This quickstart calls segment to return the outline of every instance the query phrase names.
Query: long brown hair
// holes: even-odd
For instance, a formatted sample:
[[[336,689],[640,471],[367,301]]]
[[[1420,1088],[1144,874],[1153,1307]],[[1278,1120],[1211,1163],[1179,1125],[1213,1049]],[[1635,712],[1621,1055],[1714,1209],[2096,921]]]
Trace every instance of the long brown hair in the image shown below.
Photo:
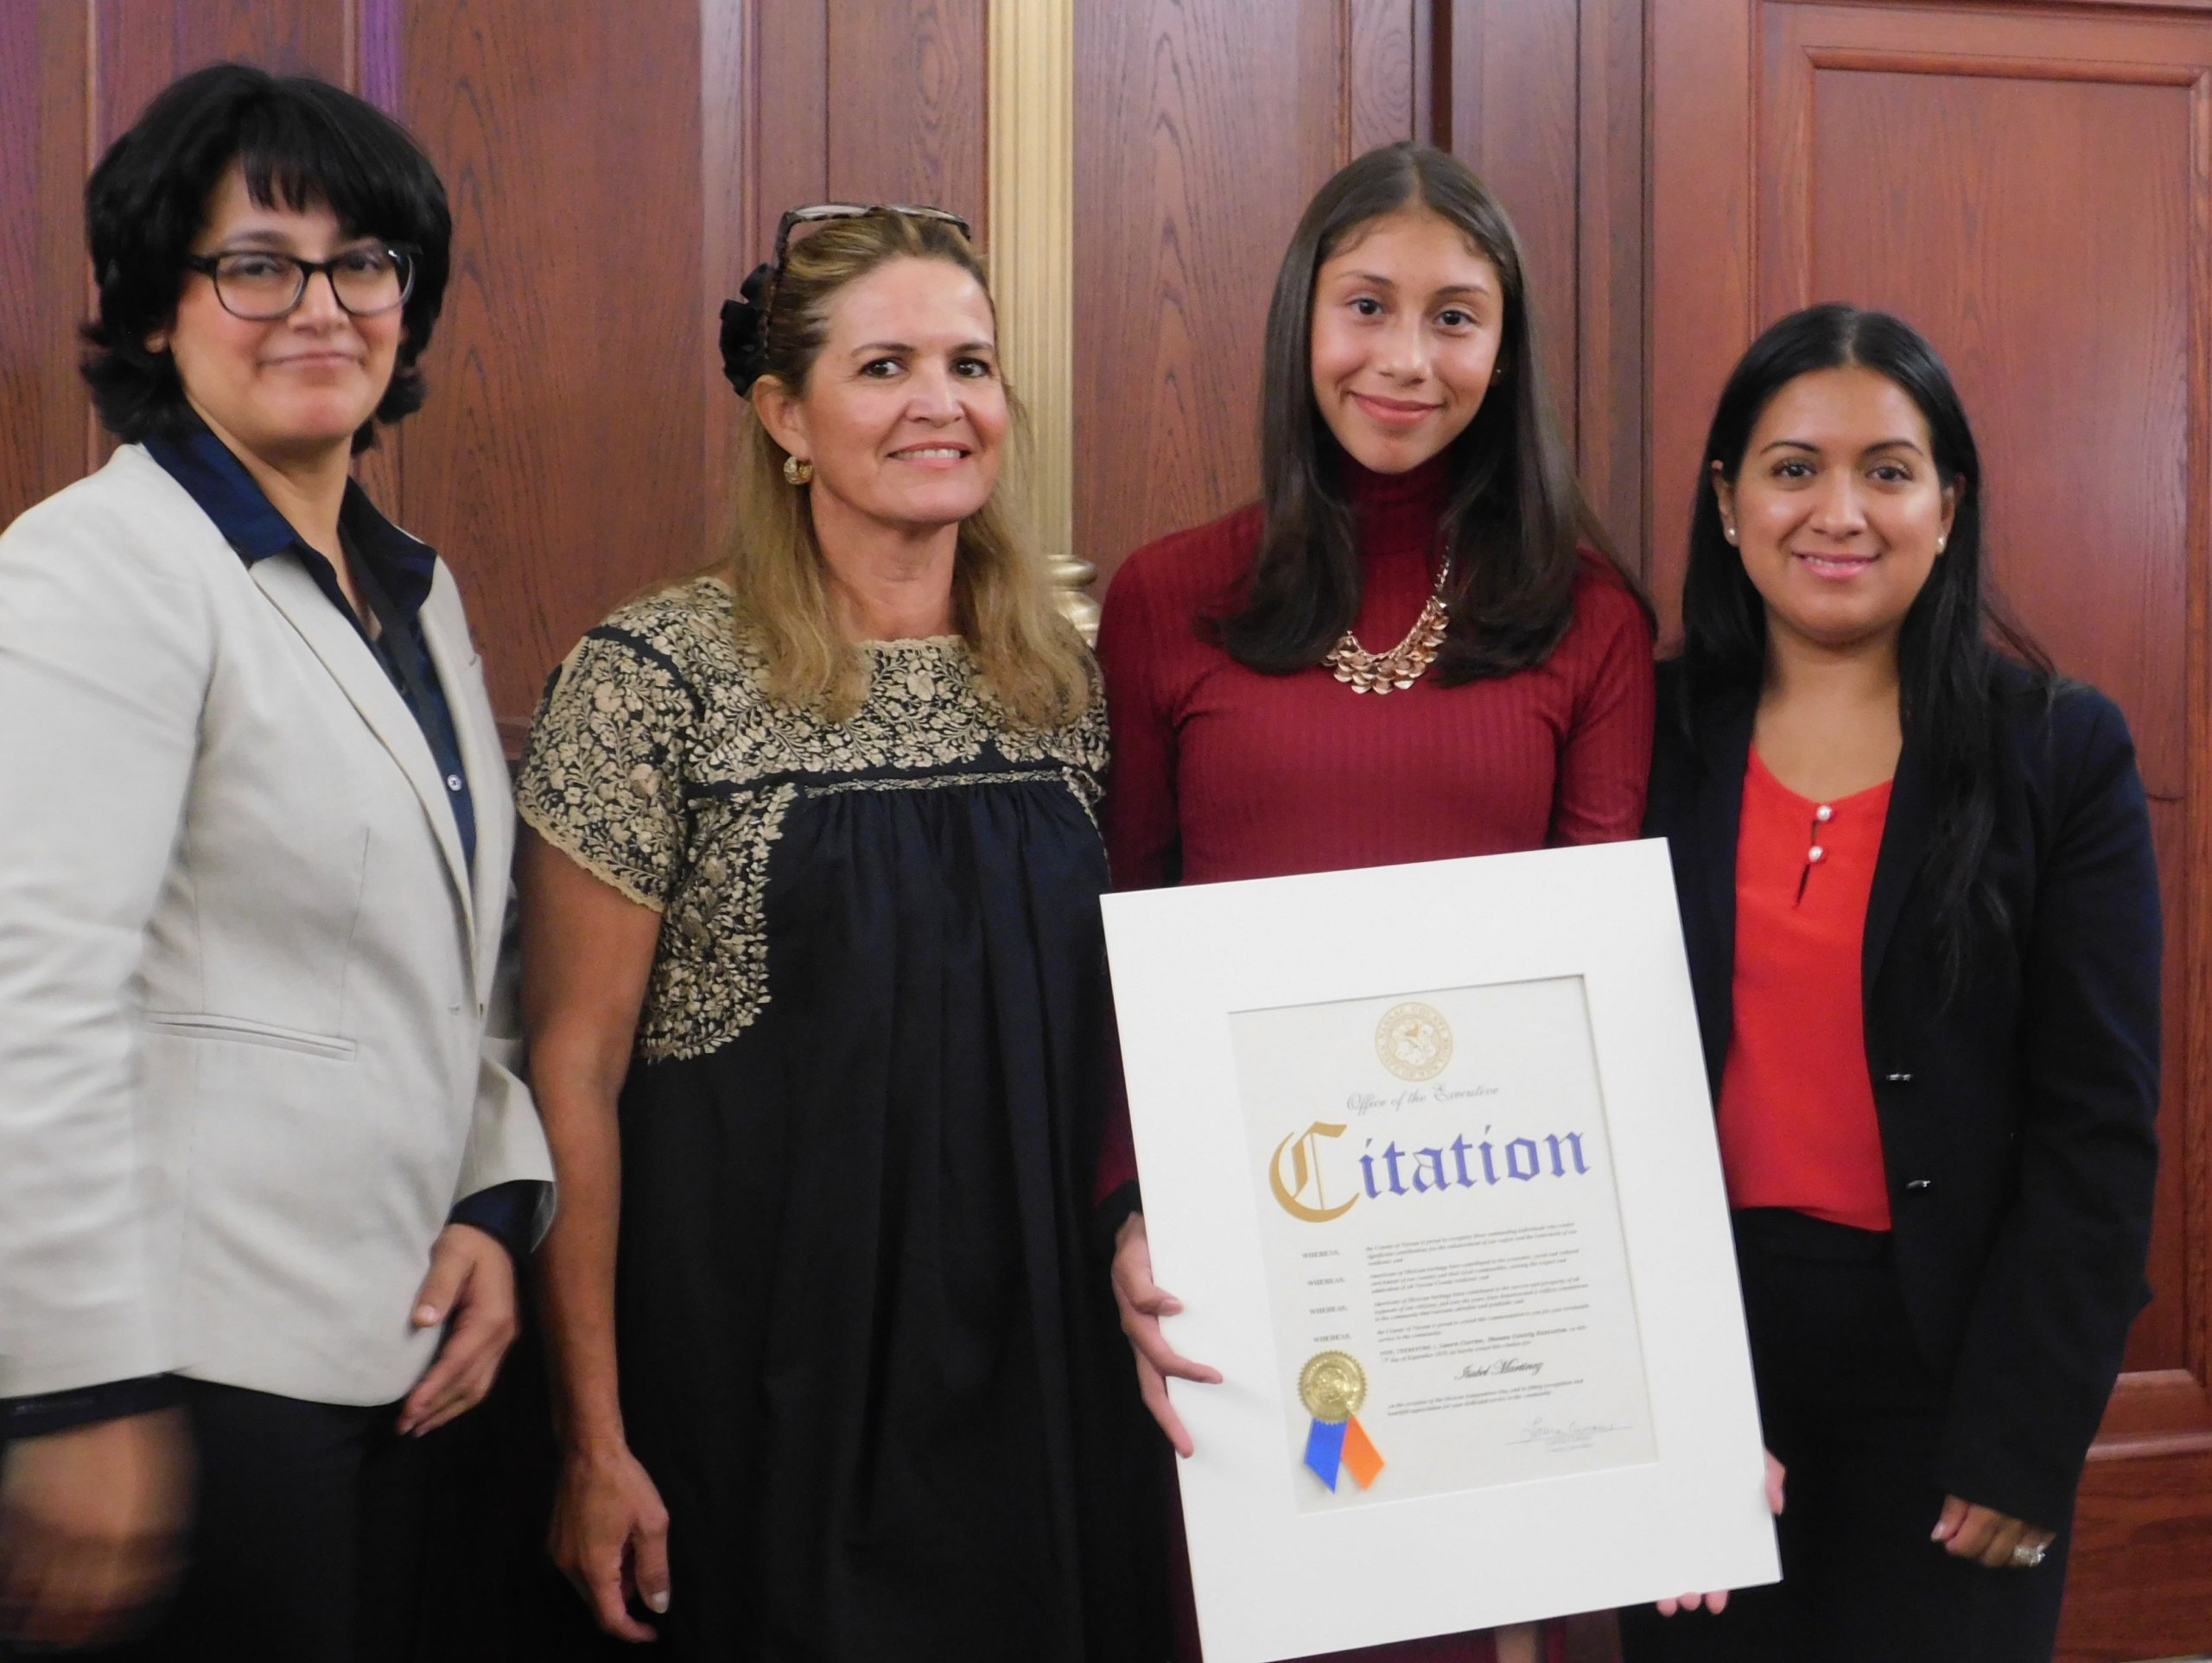
[[[740,416],[741,451],[735,478],[734,521],[726,559],[715,570],[734,590],[735,626],[762,652],[771,697],[841,721],[856,713],[868,695],[868,659],[834,622],[808,495],[784,479],[786,453],[772,437],[748,398]],[[1078,635],[1057,608],[1044,562],[1012,520],[1005,480],[1027,448],[1027,419],[1008,388],[1012,441],[998,491],[959,527],[952,586],[956,623],[990,692],[1016,720],[1033,727],[1064,725],[1086,710],[1092,695],[1088,654]],[[989,294],[987,276],[966,238],[949,222],[886,211],[827,223],[791,247],[774,282],[761,370],[800,397],[829,333],[829,313],[838,292],[896,258],[942,259],[967,272]]]
[[[1282,260],[1267,322],[1262,404],[1262,531],[1251,569],[1233,608],[1215,620],[1223,644],[1243,664],[1268,673],[1289,673],[1319,663],[1355,621],[1361,600],[1361,572],[1351,510],[1341,478],[1346,458],[1326,425],[1312,391],[1311,321],[1318,270],[1357,232],[1380,217],[1413,206],[1436,214],[1465,235],[1497,270],[1504,300],[1497,382],[1465,430],[1448,447],[1451,487],[1440,530],[1451,554],[1447,636],[1437,658],[1437,679],[1446,686],[1510,673],[1543,662],[1569,627],[1581,545],[1599,549],[1632,593],[1642,595],[1580,491],[1571,455],[1556,427],[1529,312],[1522,245],[1497,198],[1459,161],[1437,149],[1402,143],[1368,151],[1324,183],[1302,216]]]

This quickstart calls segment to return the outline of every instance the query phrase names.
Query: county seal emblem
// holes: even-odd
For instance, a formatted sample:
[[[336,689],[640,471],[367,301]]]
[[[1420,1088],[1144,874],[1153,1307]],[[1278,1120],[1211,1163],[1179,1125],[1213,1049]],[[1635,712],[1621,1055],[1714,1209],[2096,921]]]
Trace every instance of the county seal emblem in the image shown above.
[[[1410,1001],[1394,1006],[1383,1015],[1376,1030],[1376,1048],[1380,1061],[1389,1072],[1403,1080],[1416,1082],[1430,1080],[1443,1071],[1452,1059],[1453,1043],[1451,1027],[1440,1012],[1426,1003]]]

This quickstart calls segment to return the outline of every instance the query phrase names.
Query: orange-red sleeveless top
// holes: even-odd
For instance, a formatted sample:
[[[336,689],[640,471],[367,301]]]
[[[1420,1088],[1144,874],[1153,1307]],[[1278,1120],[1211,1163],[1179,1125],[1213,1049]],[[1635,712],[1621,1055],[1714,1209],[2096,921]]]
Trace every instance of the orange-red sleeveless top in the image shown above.
[[[1886,1231],[1891,1222],[1881,1138],[1865,1049],[1861,962],[1866,912],[1891,790],[1889,783],[1821,803],[1792,793],[1770,774],[1753,750],[1746,770],[1738,839],[1732,1026],[1719,1097],[1719,1136],[1730,1202],[1736,1208],[1788,1208],[1863,1230]]]

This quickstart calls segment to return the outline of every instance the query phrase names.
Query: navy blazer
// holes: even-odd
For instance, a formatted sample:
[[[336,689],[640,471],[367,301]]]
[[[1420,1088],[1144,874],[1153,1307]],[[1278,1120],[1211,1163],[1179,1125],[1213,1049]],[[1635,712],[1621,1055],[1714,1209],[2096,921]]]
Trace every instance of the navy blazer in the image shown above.
[[[1996,822],[1986,861],[2009,919],[2005,938],[1980,952],[1959,996],[1943,1000],[1924,866],[1935,827],[1933,780],[1910,733],[1898,763],[1861,945],[1865,1041],[1887,1170],[1895,1266],[1915,1334],[1929,1362],[1951,1384],[1936,1480],[1949,1493],[2054,1530],[2068,1525],[2082,1464],[2120,1368],[2128,1327],[2142,1306],[2157,1163],[2161,943],[2160,900],[2145,796],[2125,718],[2092,688],[2064,682],[2052,698],[2024,669],[2000,660],[1993,673],[2004,719]],[[1748,698],[1696,711],[1682,732],[1675,666],[1662,666],[1658,733],[1645,830],[1669,840],[1709,1080],[1717,1095],[1731,1036],[1738,828],[1755,707]]]

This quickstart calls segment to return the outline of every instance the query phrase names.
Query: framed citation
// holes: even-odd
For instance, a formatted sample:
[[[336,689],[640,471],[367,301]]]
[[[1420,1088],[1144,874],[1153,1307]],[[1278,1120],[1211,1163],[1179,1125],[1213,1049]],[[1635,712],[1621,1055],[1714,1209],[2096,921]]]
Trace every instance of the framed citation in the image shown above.
[[[1171,1385],[1198,1451],[1179,1469],[1201,1634],[1209,1663],[1255,1663],[1777,1579],[1776,1548],[1713,1122],[1665,846],[1648,841],[1133,893],[1107,898],[1105,921],[1154,1274],[1185,1305],[1166,1330],[1176,1349],[1222,1370],[1222,1386]]]

